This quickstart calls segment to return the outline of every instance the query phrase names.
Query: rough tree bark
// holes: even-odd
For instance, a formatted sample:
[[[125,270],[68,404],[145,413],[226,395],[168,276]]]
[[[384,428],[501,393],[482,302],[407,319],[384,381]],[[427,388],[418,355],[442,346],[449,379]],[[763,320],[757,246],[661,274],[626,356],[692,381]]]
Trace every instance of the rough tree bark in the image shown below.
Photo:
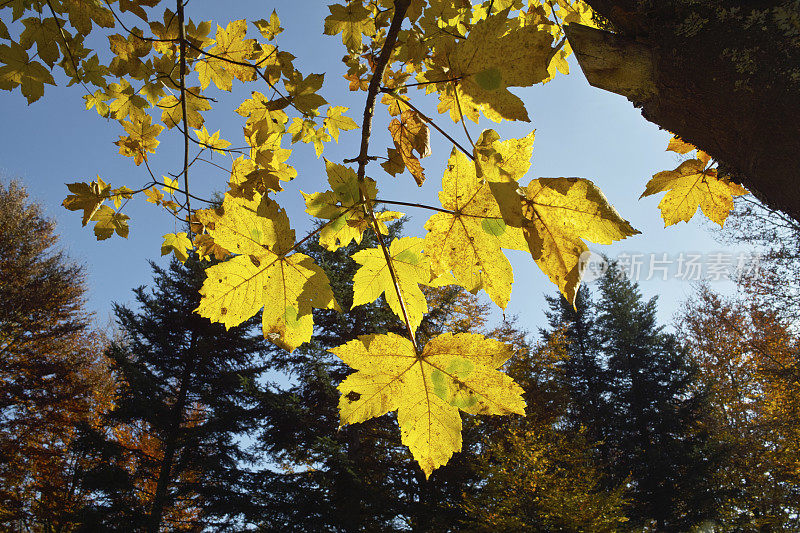
[[[566,33],[590,85],[625,96],[640,110],[645,118],[709,153],[732,179],[744,185],[764,203],[800,220],[800,83],[784,73],[782,67],[792,68],[798,47],[797,35],[790,33],[786,43],[769,44],[779,49],[784,44],[790,52],[775,59],[777,69],[764,68],[764,60],[757,63],[758,73],[748,78],[731,58],[732,51],[741,46],[741,37],[751,38],[753,50],[765,56],[776,57],[769,47],[760,46],[769,30],[767,26],[757,28],[756,33],[745,35],[746,27],[737,34],[737,28],[724,22],[728,7],[717,8],[717,13],[706,11],[697,16],[697,27],[685,29],[693,14],[681,0],[666,1],[659,5],[640,0],[584,0],[607,21],[613,32],[572,24],[566,26]],[[771,9],[782,9],[794,18],[797,7],[786,7],[787,2],[740,2],[729,2],[745,10],[758,9],[771,15]],[[670,21],[666,3],[675,6],[674,20]]]

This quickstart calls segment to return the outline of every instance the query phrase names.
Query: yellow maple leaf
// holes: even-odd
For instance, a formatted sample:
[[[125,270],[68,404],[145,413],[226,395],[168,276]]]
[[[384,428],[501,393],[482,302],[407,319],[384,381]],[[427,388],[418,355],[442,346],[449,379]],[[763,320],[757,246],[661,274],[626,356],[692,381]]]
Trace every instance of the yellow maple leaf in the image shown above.
[[[61,55],[58,47],[61,40],[60,30],[55,18],[47,18],[41,19],[37,17],[29,17],[21,21],[25,28],[20,35],[19,40],[19,44],[26,49],[30,49],[35,43],[37,48],[37,55],[48,65],[52,68],[55,63]]]
[[[526,221],[523,228],[523,232],[533,258],[542,270],[559,289],[568,301],[573,304],[582,274],[580,259],[581,254],[589,250],[582,239],[601,244],[610,244],[614,241],[640,233],[618,214],[599,189],[591,181],[581,178],[541,178],[532,180],[525,189],[522,198],[522,214]]]
[[[229,182],[229,195],[236,197],[241,197],[252,199],[255,192],[262,194],[266,194],[270,191],[278,191],[282,190],[280,183],[280,175],[274,171],[273,167],[261,168],[252,160],[241,156],[232,162],[232,164]]]
[[[600,190],[589,180],[578,178],[547,178],[531,180],[526,188],[520,188],[518,181],[529,171],[534,139],[534,131],[524,138],[501,141],[494,130],[484,130],[475,145],[475,161],[480,176],[485,179],[497,202],[504,222],[513,228],[521,228],[525,243],[521,246],[511,244],[510,248],[527,250],[543,271],[559,288],[569,302],[573,302],[582,274],[579,256],[588,249],[582,239],[604,244],[639,233],[613,209]]]
[[[718,176],[717,169],[709,167],[710,155],[698,150],[697,158],[685,161],[672,171],[663,171],[655,174],[647,184],[646,189],[640,198],[662,192],[668,192],[658,205],[665,223],[665,227],[675,224],[682,220],[688,222],[694,215],[699,207],[705,216],[722,227],[728,215],[734,206],[733,196],[749,194],[747,190],[740,185]]]
[[[598,27],[594,20],[594,14],[590,6],[583,1],[567,0],[557,0],[557,3],[560,8],[555,14],[561,19],[561,24],[567,24],[576,23],[594,28]]]
[[[119,153],[125,156],[134,158],[134,162],[137,166],[147,159],[147,152],[154,153],[157,147],[160,143],[156,138],[164,128],[159,124],[151,125],[151,116],[145,115],[144,120],[137,122],[127,121],[121,122],[128,135],[120,137],[119,141],[114,142],[119,146]]]
[[[127,80],[121,79],[119,83],[115,83],[109,84],[106,90],[106,94],[114,101],[109,104],[109,109],[111,116],[117,120],[123,120],[130,115],[131,122],[140,122],[144,120],[146,114],[144,109],[150,106],[145,99],[140,96],[136,95],[134,89]]]
[[[202,89],[206,89],[212,80],[219,90],[232,91],[232,81],[235,77],[241,81],[253,81],[256,77],[256,72],[254,67],[249,66],[249,62],[258,51],[255,39],[246,39],[247,25],[247,20],[230,21],[225,28],[217,26],[215,45],[209,51],[209,55],[202,60],[196,62],[194,67],[198,74]]]
[[[94,107],[100,116],[108,118],[110,111],[109,105],[105,102],[111,98],[100,89],[97,89],[93,94],[89,94],[82,96],[86,101],[85,107],[87,111]]]
[[[400,154],[406,167],[413,176],[418,186],[422,186],[425,179],[424,171],[418,159],[426,157],[431,154],[430,143],[430,132],[429,128],[418,112],[410,109],[402,112],[400,119],[393,118],[388,127],[396,148]]]
[[[166,176],[162,176],[163,181],[165,186],[161,188],[163,191],[171,195],[173,195],[181,190],[180,182],[177,178],[173,179]]]
[[[101,27],[108,28],[114,27],[114,17],[112,12],[108,9],[98,0],[62,0],[62,6],[68,11],[70,23],[83,35],[88,35],[92,28],[92,22]]]
[[[127,238],[129,233],[129,227],[127,222],[130,218],[126,215],[115,211],[107,205],[101,205],[93,214],[90,220],[96,222],[94,232],[97,240],[104,240],[112,236],[115,231],[122,238]]]
[[[220,131],[218,130],[213,134],[209,134],[205,126],[200,130],[194,130],[201,145],[211,149],[221,154],[224,154],[224,150],[232,144],[228,141],[220,138]]]
[[[96,180],[90,183],[80,182],[72,183],[67,185],[68,190],[73,193],[67,196],[62,202],[62,206],[71,211],[83,210],[82,225],[85,226],[92,218],[95,213],[100,207],[104,200],[110,198],[110,185],[105,183],[98,175]]]
[[[207,278],[200,290],[202,298],[197,310],[200,315],[231,328],[250,318],[263,307],[262,325],[265,338],[290,351],[311,339],[313,331],[312,308],[338,309],[326,274],[310,257],[300,253],[291,253],[295,238],[285,211],[272,200],[257,193],[252,200],[226,195],[222,206],[223,214],[207,229],[214,242],[237,255],[226,261],[206,269]]]
[[[424,315],[428,310],[426,298],[419,286],[430,282],[431,272],[426,256],[422,255],[423,239],[412,237],[393,239],[389,247],[389,254],[412,331],[416,331]],[[351,256],[361,267],[357,270],[353,278],[353,306],[371,303],[384,293],[386,301],[394,313],[403,321],[404,316],[396,289],[385,257],[381,248],[370,248],[356,252]]]
[[[357,129],[358,127],[354,120],[349,117],[343,116],[343,113],[349,109],[349,108],[342,106],[329,106],[327,110],[326,117],[323,121],[324,126],[325,126],[333,139],[338,143],[338,138],[340,130],[348,131],[349,130]]]
[[[298,110],[306,115],[317,115],[319,107],[326,104],[328,102],[316,92],[321,88],[324,81],[324,74],[310,74],[304,78],[299,72],[295,71],[288,79],[284,80],[284,86],[289,95],[287,105],[289,102]]]
[[[144,194],[145,192],[147,202],[152,203],[156,205],[161,205],[164,198],[164,194],[153,187],[144,190]]]
[[[341,33],[343,44],[350,50],[360,53],[362,44],[362,35],[371,36],[375,34],[375,23],[370,17],[370,12],[362,4],[360,0],[348,2],[346,6],[338,4],[329,5],[330,14],[324,21],[324,35],[335,35]]]
[[[254,24],[265,39],[272,40],[285,29],[280,26],[280,21],[275,10],[272,11],[269,21],[262,19],[254,22]]]
[[[200,87],[192,87],[186,89],[185,94],[187,121],[189,127],[196,128],[200,128],[204,122],[204,118],[200,115],[200,111],[206,111],[211,109],[211,105],[207,98],[200,96]],[[162,109],[161,121],[170,129],[177,125],[182,125],[183,116],[181,100],[172,95],[169,95],[159,100],[158,107]]]
[[[301,191],[305,199],[307,213],[315,217],[330,220],[320,231],[319,243],[327,249],[333,251],[354,241],[360,243],[364,231],[370,227],[372,221],[365,211],[361,197],[362,193],[366,203],[371,204],[377,196],[377,188],[374,180],[366,178],[360,186],[356,174],[351,168],[331,162],[325,159],[326,171],[331,189],[325,192],[308,194]],[[402,213],[389,211],[375,213],[380,231],[383,235],[389,232],[384,222],[402,217]]]
[[[458,122],[462,113],[477,123],[477,113],[466,111],[470,109],[481,109],[486,117],[496,122],[503,120],[530,120],[522,100],[509,91],[508,87],[526,87],[542,81],[548,78],[548,64],[555,51],[551,48],[552,34],[534,25],[520,26],[516,21],[507,19],[508,9],[475,23],[466,39],[458,42],[434,56],[433,68],[424,74],[423,81],[434,82],[441,80],[456,79],[452,82],[431,84],[426,90],[431,93],[434,89],[441,93],[439,111],[449,110],[452,119]],[[451,83],[450,89],[444,86]]]
[[[247,118],[248,124],[255,124],[264,121],[262,127],[270,131],[283,131],[283,126],[288,122],[288,117],[284,111],[273,108],[269,98],[257,91],[252,91],[250,99],[244,101],[235,111],[240,115]]]
[[[679,154],[685,154],[690,152],[696,149],[695,146],[680,139],[676,136],[673,136],[670,140],[668,144],[667,151],[671,151],[675,152]]]
[[[55,85],[55,81],[50,73],[44,65],[29,58],[25,48],[12,41],[9,45],[0,45],[0,89],[9,90],[21,85],[21,92],[26,98],[29,104],[39,99],[44,94],[44,84]]]
[[[474,163],[454,147],[451,153],[443,179],[443,190],[438,194],[442,207],[452,212],[434,214],[426,223],[425,252],[431,262],[433,273],[437,275],[452,271],[457,283],[473,293],[483,288],[496,304],[505,309],[509,301],[513,277],[512,267],[500,248],[517,248],[522,240],[521,230],[507,225],[503,220],[500,209],[487,182],[478,177]]]
[[[444,334],[430,340],[419,355],[408,339],[390,333],[386,335],[367,335],[330,350],[357,372],[347,377],[338,387],[341,394],[339,405],[341,425],[361,422],[396,410],[403,444],[407,446],[427,477],[437,468],[447,463],[452,454],[461,449],[461,418],[458,410],[471,414],[505,415],[514,413],[524,415],[525,403],[522,397],[522,389],[507,375],[497,370],[511,355],[511,350],[504,343],[475,334]]]
[[[182,232],[178,233],[170,233],[163,236],[164,241],[161,246],[161,256],[173,253],[178,260],[182,263],[185,263],[188,258],[188,253],[193,247],[192,243],[189,239],[186,232]]]

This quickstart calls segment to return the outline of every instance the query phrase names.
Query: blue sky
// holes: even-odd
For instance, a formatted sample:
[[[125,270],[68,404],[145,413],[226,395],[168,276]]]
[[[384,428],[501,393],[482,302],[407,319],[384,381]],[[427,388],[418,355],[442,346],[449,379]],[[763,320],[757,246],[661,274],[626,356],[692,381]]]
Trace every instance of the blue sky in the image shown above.
[[[93,111],[85,111],[81,88],[61,86],[47,87],[44,98],[28,107],[19,92],[0,94],[0,148],[0,180],[19,179],[27,188],[32,199],[44,205],[47,215],[56,219],[61,246],[88,270],[88,306],[102,326],[111,320],[111,302],[132,303],[131,288],[151,282],[148,260],[165,261],[158,257],[163,234],[183,229],[142,198],[131,201],[125,212],[131,216],[129,239],[113,238],[97,243],[89,226],[81,228],[80,215],[59,206],[68,192],[64,183],[93,180],[97,174],[114,186],[138,187],[150,180],[144,168],[119,155],[113,143],[124,130],[114,121],[104,120]],[[709,223],[698,214],[690,223],[664,228],[656,206],[661,196],[638,199],[652,173],[677,167],[678,155],[664,151],[670,134],[649,123],[622,97],[591,88],[573,60],[570,73],[544,85],[513,91],[525,101],[532,123],[496,124],[486,121],[469,125],[473,139],[485,128],[495,128],[503,138],[521,137],[537,129],[530,177],[578,176],[594,180],[620,213],[643,233],[609,247],[590,244],[590,249],[616,257],[619,253],[641,254],[645,264],[651,253],[674,261],[681,254],[733,253],[714,240]],[[187,5],[187,15],[194,20],[213,20],[223,25],[236,18],[265,19],[275,7],[286,31],[277,38],[279,46],[297,56],[296,65],[303,73],[326,73],[322,94],[331,104],[351,107],[349,113],[360,125],[365,93],[348,91],[341,59],[345,52],[340,37],[322,36],[323,19],[328,13],[325,3],[308,1],[238,2],[228,3],[194,0]],[[367,172],[377,181],[383,198],[436,204],[444,165],[452,146],[432,130],[433,155],[423,161],[428,181],[418,189],[409,173],[392,178],[374,162]],[[514,266],[515,282],[507,314],[518,315],[522,326],[534,331],[543,321],[544,293],[553,294],[554,287],[528,256],[519,252],[507,252]],[[300,238],[310,226],[299,191],[312,192],[328,188],[322,159],[316,159],[312,146],[297,144],[289,162],[298,169],[298,177],[276,198],[287,210]],[[235,82],[233,94],[223,94],[214,110],[205,114],[207,130],[221,130],[224,138],[241,147],[243,119],[232,112],[254,90],[267,91],[262,86]],[[692,291],[692,282],[673,278],[676,268],[672,263],[668,281],[640,281],[645,296],[660,296],[659,318],[666,323]],[[180,170],[183,143],[175,130],[162,132],[157,156],[151,158],[151,166],[158,175]],[[190,172],[192,191],[207,197],[225,188],[225,175],[209,165]],[[436,96],[411,91],[411,99],[457,139],[464,139],[462,128],[435,111]],[[326,145],[324,156],[336,162],[357,155],[360,131],[342,132],[338,144]],[[370,152],[381,155],[390,144],[387,113],[379,105]],[[408,208],[412,222],[406,226],[409,235],[425,236],[422,227],[430,213]],[[713,287],[730,291],[731,282],[718,282]],[[229,165],[225,157],[214,155],[215,163]]]

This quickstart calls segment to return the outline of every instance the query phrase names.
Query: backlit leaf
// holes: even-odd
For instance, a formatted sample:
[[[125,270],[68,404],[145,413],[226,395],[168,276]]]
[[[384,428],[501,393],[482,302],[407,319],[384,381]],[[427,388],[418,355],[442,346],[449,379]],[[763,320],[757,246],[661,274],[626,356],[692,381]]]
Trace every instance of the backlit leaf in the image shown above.
[[[330,350],[357,372],[347,377],[338,387],[341,394],[339,405],[341,425],[357,423],[397,410],[402,442],[407,446],[427,477],[437,468],[447,463],[452,454],[461,450],[461,410],[469,414],[502,415],[514,413],[524,415],[525,403],[522,397],[522,389],[508,376],[497,370],[511,355],[511,350],[503,343],[475,334],[444,334],[430,340],[420,354],[416,354],[412,342],[392,333],[385,335],[367,335]]]
[[[425,239],[425,251],[431,262],[433,272],[437,275],[452,271],[457,282],[469,291],[485,290],[498,306],[505,308],[509,301],[513,279],[512,267],[500,247],[517,247],[511,244],[521,242],[521,230],[507,225],[503,222],[501,212],[488,183],[478,178],[475,166],[467,156],[453,148],[443,178],[443,190],[439,194],[441,206],[453,213],[436,213],[425,224],[428,233]]]
[[[718,176],[717,169],[708,167],[710,157],[703,152],[698,152],[697,158],[685,161],[672,171],[663,171],[653,175],[641,197],[649,196],[661,192],[668,192],[658,205],[666,226],[675,224],[682,220],[688,222],[700,207],[705,216],[722,227],[728,215],[734,206],[732,197],[749,193],[740,185]]]
[[[236,254],[233,258],[206,269],[207,277],[200,291],[202,298],[197,312],[210,320],[222,323],[228,328],[237,326],[263,308],[262,325],[265,338],[279,346],[291,351],[310,339],[313,332],[312,308],[338,309],[327,277],[322,269],[308,256],[298,253],[291,253],[294,242],[294,231],[290,229],[286,213],[273,201],[256,193],[252,201],[227,195],[222,205],[223,213],[207,231],[215,243]]]
[[[427,284],[432,276],[428,260],[422,255],[423,239],[410,237],[393,240],[389,247],[390,257],[412,330],[416,330],[428,309],[425,297],[418,284]],[[385,299],[394,313],[403,321],[404,316],[386,259],[381,248],[371,248],[354,253],[352,257],[360,266],[353,278],[353,306],[374,302],[381,294],[385,294]]]
[[[421,186],[425,179],[424,171],[418,159],[426,157],[431,154],[430,143],[430,131],[427,125],[417,112],[411,109],[402,112],[400,119],[392,119],[389,125],[389,130],[394,141],[395,147],[400,154],[406,167],[414,177],[417,185]]]

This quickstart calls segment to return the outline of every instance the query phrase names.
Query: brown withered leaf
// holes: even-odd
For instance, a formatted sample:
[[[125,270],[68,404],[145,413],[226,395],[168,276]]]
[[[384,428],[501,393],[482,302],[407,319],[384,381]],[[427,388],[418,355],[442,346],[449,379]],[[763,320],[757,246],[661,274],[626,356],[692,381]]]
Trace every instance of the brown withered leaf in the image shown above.
[[[416,111],[410,109],[402,112],[400,119],[393,119],[389,125],[389,130],[394,141],[396,149],[400,152],[405,165],[414,177],[418,185],[422,185],[425,179],[424,171],[418,159],[426,157],[431,154],[430,143],[430,131],[426,123]]]

